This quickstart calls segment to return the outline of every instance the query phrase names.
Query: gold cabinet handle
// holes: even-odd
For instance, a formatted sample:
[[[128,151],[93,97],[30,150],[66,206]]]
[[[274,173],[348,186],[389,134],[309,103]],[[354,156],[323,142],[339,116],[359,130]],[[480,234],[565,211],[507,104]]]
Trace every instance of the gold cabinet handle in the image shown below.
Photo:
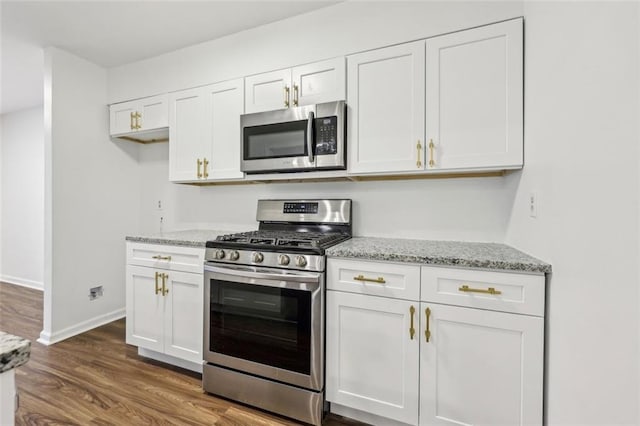
[[[134,112],[130,112],[130,129],[133,130],[135,129],[134,122],[135,117]]]
[[[201,169],[203,162],[199,159],[197,159],[197,177],[202,179],[203,175],[201,171]]]
[[[435,146],[432,139],[430,139],[428,147],[429,149],[429,167],[433,167],[435,166],[434,153]]]
[[[171,261],[171,256],[169,256],[155,255],[151,257],[154,259],[161,260]]]
[[[364,277],[363,275],[359,275],[353,278],[353,279],[357,281],[368,282],[378,283],[382,284],[386,283],[385,279],[382,277],[374,278],[376,279]]]
[[[169,289],[167,288],[166,287],[166,279],[168,279],[168,274],[163,273],[161,274],[162,282],[162,295],[165,296],[169,293]]]
[[[470,292],[488,294],[494,295],[498,295],[502,294],[502,292],[492,287],[490,287],[486,289],[481,289],[471,288],[467,285],[462,285],[458,290],[462,292]]]
[[[160,273],[159,272],[155,272],[155,294],[158,295],[160,291],[160,289],[158,279],[160,275]]]
[[[142,126],[141,126],[140,122],[141,116],[140,112],[138,112],[136,111],[134,116],[136,120],[135,124],[135,128],[136,130],[141,129]]]
[[[293,104],[294,106],[298,106],[299,102],[299,88],[297,84],[294,84],[293,89],[294,87],[294,93]]]
[[[203,160],[203,176],[205,179],[209,177],[208,173],[207,169],[208,169],[209,162],[205,157]]]
[[[422,168],[421,154],[422,146],[420,141],[419,139],[416,146],[417,152],[417,160],[416,164],[417,168]]]
[[[409,328],[410,339],[413,340],[415,333],[414,322],[414,318],[415,310],[414,306],[411,306],[409,312],[410,310],[410,330]]]
[[[430,308],[425,308],[426,322],[425,337],[427,344],[430,340],[431,335],[430,328],[430,318],[431,312]]]
[[[287,109],[290,105],[289,99],[290,97],[290,88],[287,86],[285,86],[284,89],[284,105]]]

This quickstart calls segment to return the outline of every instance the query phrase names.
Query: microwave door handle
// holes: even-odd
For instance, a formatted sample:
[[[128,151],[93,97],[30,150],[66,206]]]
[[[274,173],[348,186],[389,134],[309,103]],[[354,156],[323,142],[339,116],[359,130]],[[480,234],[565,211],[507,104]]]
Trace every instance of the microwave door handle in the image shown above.
[[[314,137],[313,133],[314,111],[309,111],[307,126],[306,139],[307,146],[308,152],[308,159],[310,163],[314,163],[313,142]]]

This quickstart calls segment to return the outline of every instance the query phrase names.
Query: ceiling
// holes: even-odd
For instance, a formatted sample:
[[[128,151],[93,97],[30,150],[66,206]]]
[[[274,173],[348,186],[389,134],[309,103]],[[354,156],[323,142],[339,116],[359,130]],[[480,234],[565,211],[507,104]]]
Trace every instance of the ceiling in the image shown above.
[[[187,1],[150,1],[146,0],[120,1],[14,1],[0,0],[1,65],[0,70],[0,114],[40,105],[43,101],[43,47],[55,46],[107,68],[136,61],[304,13],[334,4],[339,1],[219,1],[215,0]]]

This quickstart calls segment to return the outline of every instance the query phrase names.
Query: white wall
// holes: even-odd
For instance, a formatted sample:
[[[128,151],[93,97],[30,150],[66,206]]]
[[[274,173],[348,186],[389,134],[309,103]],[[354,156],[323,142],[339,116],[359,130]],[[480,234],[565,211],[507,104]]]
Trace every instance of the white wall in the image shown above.
[[[508,186],[505,177],[421,180],[407,181],[287,183],[256,184],[252,185],[193,186],[168,183],[168,144],[153,144],[140,147],[140,166],[142,170],[141,232],[159,232],[161,215],[166,229],[208,228],[236,231],[256,228],[256,201],[261,198],[301,198],[308,197],[351,198],[354,202],[353,218],[355,235],[478,241],[503,241],[515,188]],[[159,199],[165,208],[161,212],[155,211]]]
[[[258,198],[314,196],[346,197],[354,199],[354,223],[356,235],[396,236],[441,239],[461,239],[479,241],[502,241],[510,211],[510,205],[515,186],[507,187],[507,181],[503,178],[385,182],[282,184],[239,186],[191,187],[167,183],[167,145],[156,144],[141,147],[140,162],[144,189],[141,202],[142,231],[160,230],[160,216],[166,229],[212,226],[229,230],[255,228],[255,205]],[[109,99],[113,102],[189,87],[397,43],[506,19],[522,15],[522,2],[491,3],[465,2],[346,2],[337,5],[164,55],[109,70]],[[166,208],[161,213],[155,210],[159,198]],[[295,37],[291,36],[293,28],[305,28],[295,32]]]
[[[547,309],[546,422],[553,425],[577,424],[638,424],[639,339],[639,186],[638,75],[640,14],[637,3],[591,2],[430,3],[400,2],[347,2],[309,14],[109,71],[109,98],[112,102],[169,91],[441,33],[516,16],[525,15],[525,169],[502,178],[383,182],[276,184],[245,186],[191,187],[167,183],[167,145],[142,146],[139,159],[142,172],[141,230],[157,230],[160,214],[165,218],[165,228],[208,226],[241,229],[254,225],[255,200],[261,197],[344,196],[355,199],[355,234],[446,239],[503,241],[553,264]],[[538,193],[538,219],[528,217],[527,200],[530,191]],[[163,213],[153,210],[158,197],[166,201]],[[306,28],[289,39],[289,28]],[[328,21],[329,32],[320,31]]]
[[[1,194],[2,200],[0,204],[0,280],[39,289],[43,289],[44,255],[44,139],[43,109],[42,106],[1,115],[0,143],[2,151],[0,172]]]
[[[349,1],[298,16],[138,62],[109,69],[109,99],[111,103],[212,83],[356,52],[431,36],[515,17],[522,16],[522,1],[492,2],[472,2],[358,1]]]
[[[550,261],[554,271],[548,288],[547,345],[547,417],[550,424],[638,424],[638,339],[639,333],[638,278],[639,163],[639,34],[638,3],[582,2],[560,3],[531,2],[525,5],[526,50],[525,73],[525,167],[522,172],[509,178],[517,187],[506,242]],[[537,192],[539,203],[537,220],[530,218],[525,204],[530,190]]]
[[[44,329],[40,337],[41,343],[52,343],[124,315],[125,295],[125,235],[137,232],[140,188],[136,145],[123,142],[112,142],[108,136],[107,71],[94,64],[56,48],[48,48],[45,52],[45,256],[46,261]],[[104,296],[89,302],[89,288],[98,285],[104,286]]]

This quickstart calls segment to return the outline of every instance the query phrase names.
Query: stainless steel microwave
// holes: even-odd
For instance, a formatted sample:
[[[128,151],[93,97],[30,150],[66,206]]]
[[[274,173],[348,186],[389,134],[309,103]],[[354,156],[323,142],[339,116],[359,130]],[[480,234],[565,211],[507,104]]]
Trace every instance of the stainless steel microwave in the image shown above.
[[[245,114],[241,116],[242,140],[242,153],[241,170],[247,174],[325,170],[338,170],[346,168],[346,105],[344,101],[333,102],[258,113]]]

